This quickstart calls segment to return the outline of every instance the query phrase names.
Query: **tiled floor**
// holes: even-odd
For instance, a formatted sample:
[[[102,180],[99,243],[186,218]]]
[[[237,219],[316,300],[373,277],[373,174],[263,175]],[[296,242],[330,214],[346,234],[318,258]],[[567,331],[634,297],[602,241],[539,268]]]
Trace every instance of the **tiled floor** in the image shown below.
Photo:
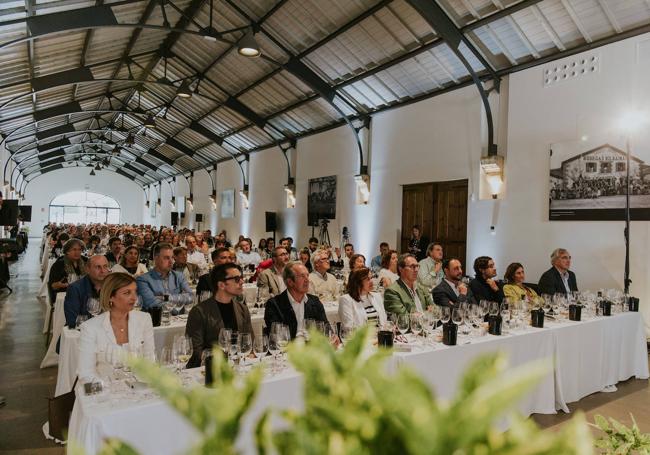
[[[0,408],[0,455],[29,455],[34,454],[59,455],[64,453],[64,449],[43,437],[41,427],[47,419],[47,397],[53,395],[56,378],[56,368],[38,369],[45,350],[42,330],[43,318],[43,306],[35,297],[40,285],[38,258],[40,245],[33,240],[27,252],[11,267],[12,279],[10,284],[15,292],[8,297],[4,290],[0,296],[0,395],[7,397],[7,404]],[[630,380],[618,385],[619,390],[614,393],[597,393],[571,405],[571,410],[583,410],[591,422],[595,413],[610,416],[630,424],[629,413],[634,414],[641,429],[650,432],[650,389],[647,381]],[[557,429],[572,416],[561,413],[556,415],[536,415],[532,418],[544,428]]]

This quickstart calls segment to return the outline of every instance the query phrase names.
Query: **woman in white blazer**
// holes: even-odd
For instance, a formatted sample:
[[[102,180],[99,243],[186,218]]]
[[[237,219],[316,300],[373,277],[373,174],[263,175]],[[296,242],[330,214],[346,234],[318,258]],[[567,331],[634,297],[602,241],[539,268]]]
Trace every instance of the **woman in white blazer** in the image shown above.
[[[104,312],[82,324],[81,329],[78,375],[81,381],[86,382],[100,376],[96,371],[97,353],[107,353],[116,346],[121,346],[133,351],[140,351],[145,358],[154,360],[154,342],[152,321],[150,315],[146,313],[132,310],[137,299],[137,292],[136,281],[131,275],[124,273],[111,273],[104,281],[100,294],[100,301]]]
[[[353,270],[348,277],[348,293],[339,298],[339,316],[342,326],[348,328],[355,328],[373,321],[382,324],[386,322],[386,315],[381,294],[372,292],[372,282],[370,276],[370,269],[364,267],[362,268]]]
[[[147,267],[143,264],[139,262],[139,250],[137,246],[130,246],[127,247],[118,264],[116,264],[112,267],[111,272],[127,273],[136,278],[148,272]]]

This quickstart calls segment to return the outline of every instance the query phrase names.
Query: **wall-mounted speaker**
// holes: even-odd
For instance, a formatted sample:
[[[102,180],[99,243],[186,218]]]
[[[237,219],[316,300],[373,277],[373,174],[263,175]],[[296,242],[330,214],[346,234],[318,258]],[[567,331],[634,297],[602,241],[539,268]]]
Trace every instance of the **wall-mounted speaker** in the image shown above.
[[[198,222],[202,222],[203,220],[203,215],[199,213],[196,213],[195,216],[195,220],[198,224]]]
[[[277,219],[276,212],[265,212],[265,218],[266,232],[273,232],[277,230]]]

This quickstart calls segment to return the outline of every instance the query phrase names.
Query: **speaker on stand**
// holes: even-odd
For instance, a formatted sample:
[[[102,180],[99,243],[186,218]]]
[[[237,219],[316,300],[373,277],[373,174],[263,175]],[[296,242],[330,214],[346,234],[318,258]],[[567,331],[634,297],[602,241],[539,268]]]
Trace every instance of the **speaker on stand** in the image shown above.
[[[197,231],[200,231],[200,226],[203,220],[203,215],[200,213],[196,213],[195,216],[195,221],[197,224]]]
[[[265,228],[266,232],[272,232],[274,241],[276,236],[275,234],[277,229],[277,216],[276,212],[265,212]]]

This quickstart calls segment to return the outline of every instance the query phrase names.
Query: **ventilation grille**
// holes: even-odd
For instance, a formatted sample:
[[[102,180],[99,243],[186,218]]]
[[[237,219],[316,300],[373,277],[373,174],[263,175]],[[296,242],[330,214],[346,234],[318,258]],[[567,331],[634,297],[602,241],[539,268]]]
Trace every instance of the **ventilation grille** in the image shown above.
[[[600,69],[601,59],[598,54],[586,55],[583,54],[571,60],[564,60],[560,63],[556,62],[555,64],[544,67],[542,71],[543,79],[543,83],[545,87],[553,86],[575,80],[591,74],[599,73]]]

